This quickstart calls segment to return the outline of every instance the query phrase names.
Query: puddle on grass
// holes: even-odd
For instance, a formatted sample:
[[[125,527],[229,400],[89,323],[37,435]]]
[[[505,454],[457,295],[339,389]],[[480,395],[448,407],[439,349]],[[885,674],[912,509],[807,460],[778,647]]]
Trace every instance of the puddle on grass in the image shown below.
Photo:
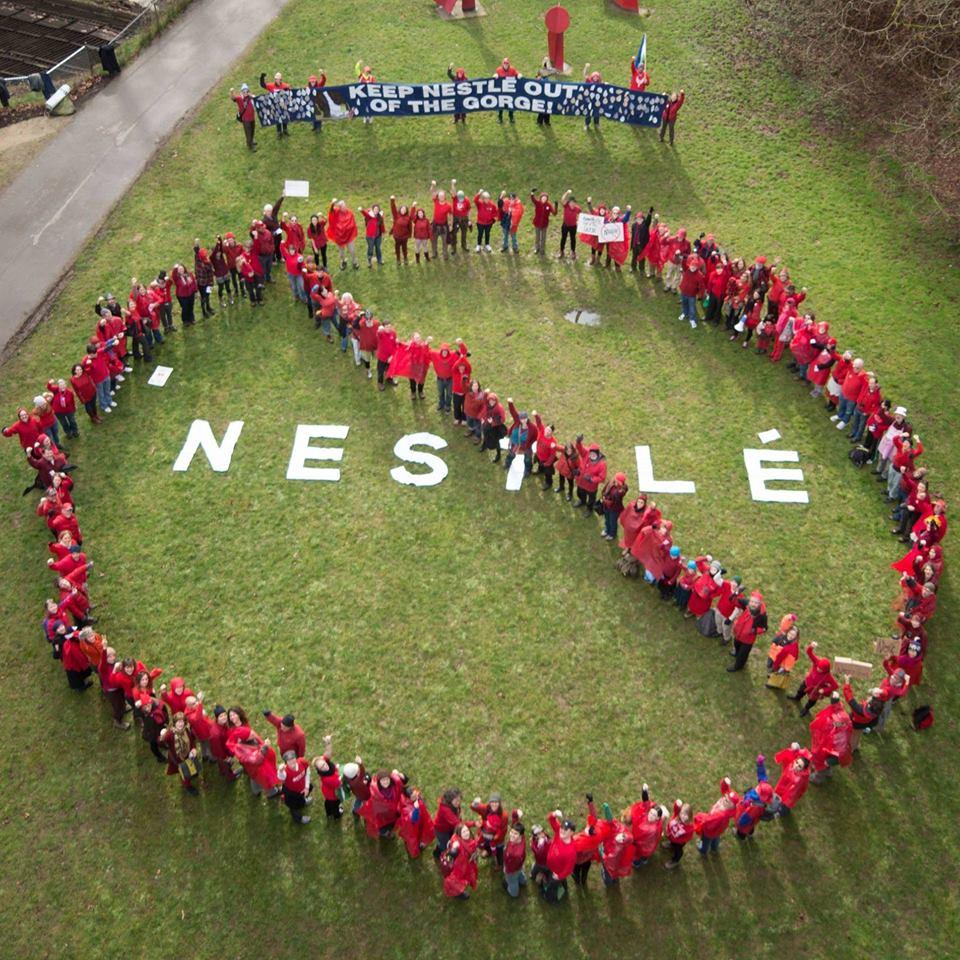
[[[599,314],[582,309],[578,309],[567,312],[564,316],[571,323],[595,327],[600,325],[601,318]]]

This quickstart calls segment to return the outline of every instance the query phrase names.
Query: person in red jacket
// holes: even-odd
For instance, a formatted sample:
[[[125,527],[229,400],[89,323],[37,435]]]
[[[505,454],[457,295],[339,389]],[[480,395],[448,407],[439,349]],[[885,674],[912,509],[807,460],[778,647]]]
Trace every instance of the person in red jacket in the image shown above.
[[[511,814],[511,822],[507,834],[502,863],[503,875],[503,889],[513,898],[519,897],[520,891],[527,883],[527,879],[524,869],[527,851],[524,826],[521,820],[522,810],[514,810]]]
[[[370,789],[371,777],[366,771],[361,757],[357,755],[354,761],[345,763],[341,769],[341,776],[343,784],[353,796],[354,800],[351,811],[355,820],[359,820],[362,806],[370,798]]]
[[[505,419],[505,411],[496,393],[488,392],[485,405],[481,415],[481,437],[480,452],[495,450],[496,454],[493,462],[498,463],[501,459],[500,441],[506,434]]]
[[[236,94],[233,88],[230,89],[230,97],[235,102],[237,109],[237,119],[242,125],[244,132],[247,148],[252,151],[258,149],[255,140],[255,125],[256,117],[253,97],[249,91],[249,86],[245,83],[240,86],[240,93]]]
[[[376,353],[380,323],[372,314],[371,310],[365,309],[356,324],[355,337],[361,364],[365,367],[368,380],[373,378],[372,365]]]
[[[269,741],[262,738],[244,723],[232,730],[227,739],[227,749],[238,760],[249,779],[251,793],[256,796],[263,795],[268,799],[277,796],[281,790],[281,782],[277,772],[276,754]]]
[[[432,227],[425,210],[414,203],[411,207],[412,223],[412,234],[414,239],[415,259],[418,264],[422,254],[426,262],[430,262],[430,255],[429,246],[432,234]]]
[[[683,89],[678,92],[672,92],[661,116],[660,142],[664,142],[666,132],[669,128],[669,140],[671,147],[674,143],[675,127],[676,119],[685,99],[685,93]]]
[[[480,253],[481,247],[487,252],[491,252],[490,235],[492,226],[498,219],[498,211],[497,204],[492,201],[489,193],[481,189],[474,197],[473,202],[476,212],[477,241],[475,251]]]
[[[475,798],[469,808],[480,816],[479,845],[479,853],[481,857],[495,857],[498,867],[503,867],[504,846],[508,825],[508,819],[499,793],[492,793],[487,803],[483,803],[480,797]]]
[[[453,401],[453,421],[456,426],[466,426],[465,399],[471,380],[472,366],[466,354],[459,353],[453,365],[452,387]]]
[[[399,265],[401,261],[401,253],[404,265],[408,264],[408,245],[412,232],[412,222],[413,218],[410,210],[407,205],[402,204],[398,207],[395,196],[391,194],[390,201],[392,220],[390,235],[394,238],[396,260]]]
[[[410,858],[415,859],[434,841],[435,835],[434,823],[421,791],[415,787],[406,787],[401,797],[401,813],[398,833],[404,843]]]
[[[453,399],[452,394],[454,365],[458,357],[466,354],[466,347],[458,337],[455,352],[448,343],[441,343],[439,350],[428,348],[429,358],[436,374],[438,394],[438,403],[437,410],[442,413],[449,413],[452,409]],[[427,344],[432,343],[432,338],[427,337]]]
[[[507,430],[508,442],[508,452],[504,469],[509,470],[514,459],[518,456],[522,457],[524,461],[524,477],[529,476],[532,471],[532,451],[537,441],[538,433],[535,425],[536,411],[533,412],[533,420],[524,412],[518,412],[511,397],[507,399],[508,409],[512,420]]]
[[[378,390],[383,391],[385,387],[385,382],[389,382],[392,386],[396,384],[395,380],[386,381],[386,374],[391,359],[396,349],[397,343],[397,334],[395,329],[389,321],[384,321],[376,330],[376,353]]]
[[[546,851],[545,864],[548,873],[547,878],[541,887],[541,894],[546,902],[557,903],[568,893],[567,879],[573,872],[577,859],[577,852],[574,843],[575,823],[568,818],[563,818],[562,811],[556,810],[549,814],[548,820],[552,833],[552,838]]]
[[[3,428],[2,435],[9,438],[16,435],[23,450],[27,450],[32,448],[38,441],[42,432],[39,422],[26,408],[22,407],[17,410],[17,418],[10,426]]]
[[[332,757],[332,735],[328,734],[323,737],[324,749],[323,754],[312,761],[313,770],[317,774],[324,802],[325,815],[329,819],[340,819],[343,812],[342,801],[342,782],[339,770]]]
[[[462,793],[458,788],[448,788],[438,800],[436,815],[434,819],[434,829],[436,843],[433,854],[434,858],[439,860],[440,856],[459,827],[461,820]]]
[[[456,188],[457,180],[452,178],[451,185],[452,228],[450,235],[450,256],[456,256],[458,234],[462,253],[467,253],[467,234],[471,226],[469,215],[471,208],[471,203],[463,191]]]
[[[468,825],[462,823],[457,832],[448,845],[441,859],[441,869],[444,874],[443,886],[444,894],[449,897],[464,900],[469,898],[468,888],[476,889],[478,872],[477,863],[479,839],[472,836],[471,829]]]
[[[607,467],[606,460],[599,446],[594,443],[585,448],[582,442],[583,436],[579,435],[576,441],[576,445],[580,460],[579,472],[576,478],[578,502],[575,507],[586,507],[586,517],[593,512],[599,487],[606,479]]]
[[[673,869],[679,866],[686,845],[691,840],[695,833],[692,808],[689,803],[684,803],[679,799],[675,799],[672,814],[666,828],[666,836],[671,848],[671,859],[664,865],[666,869]]]
[[[446,191],[437,188],[437,181],[431,181],[430,195],[433,201],[433,212],[431,222],[431,248],[432,256],[436,260],[438,256],[438,238],[442,240],[443,252],[444,259],[448,259],[450,242],[450,220],[453,210],[453,206],[448,200]]]
[[[831,416],[830,420],[836,423],[837,430],[843,430],[855,414],[857,401],[861,390],[867,381],[867,374],[863,371],[864,361],[860,358],[855,358],[844,373],[840,389],[839,401],[836,413]]]
[[[729,673],[743,669],[758,637],[766,631],[768,624],[767,614],[762,594],[758,591],[753,591],[749,600],[742,598],[737,602],[741,611],[734,622],[733,631],[734,648],[730,655],[735,657],[734,663],[726,669]]]
[[[819,711],[812,720],[809,727],[811,735],[811,760],[814,770],[810,782],[818,783],[831,773],[834,765],[849,766],[852,762],[850,744],[853,731],[853,724],[841,701],[840,691],[834,691],[831,695],[829,704]]]
[[[561,197],[560,204],[562,211],[561,239],[560,244],[559,259],[564,259],[567,239],[570,243],[571,259],[576,260],[576,250],[577,224],[582,208],[576,201],[572,191],[568,188]]]
[[[633,804],[629,809],[627,818],[629,822],[633,841],[633,868],[636,869],[646,864],[659,845],[665,821],[666,810],[651,800],[648,784],[644,783],[642,787],[641,800]]]
[[[828,697],[840,687],[832,674],[832,667],[831,662],[828,658],[816,656],[814,652],[817,647],[817,642],[812,642],[806,648],[806,653],[811,662],[811,667],[795,693],[788,698],[798,703],[803,697],[807,698],[801,711],[800,716],[806,716],[818,700]]]
[[[630,62],[630,89],[644,92],[649,84],[650,80],[645,63],[638,63],[632,58]]]
[[[706,283],[704,275],[704,264],[701,258],[696,254],[692,254],[683,262],[679,289],[682,307],[681,319],[686,318],[693,329],[697,328],[697,301],[705,295]]]
[[[88,416],[93,424],[102,424],[102,419],[97,412],[97,389],[90,373],[82,364],[76,364],[72,367],[70,383],[77,397],[81,401]]]
[[[867,372],[867,383],[862,387],[857,399],[856,408],[853,415],[849,439],[851,443],[859,443],[863,436],[867,421],[880,407],[883,400],[883,396],[879,386],[878,380],[873,372]]]
[[[328,211],[327,232],[329,238],[338,248],[340,255],[340,270],[346,269],[348,253],[354,269],[359,269],[356,253],[355,244],[357,233],[357,224],[354,214],[347,206],[345,201],[334,198]]]
[[[192,690],[186,686],[182,677],[172,677],[169,686],[163,683],[160,688],[161,699],[167,708],[170,715],[186,710],[187,699],[195,696]]]
[[[79,634],[76,630],[69,630],[64,635],[60,645],[62,666],[65,672],[68,684],[71,689],[81,692],[92,686],[93,681],[89,679],[92,671],[89,660],[81,648]]]
[[[316,260],[322,262],[323,268],[327,269],[327,235],[326,231],[327,219],[318,213],[311,216],[307,229],[307,238]]]
[[[707,812],[697,812],[693,818],[694,831],[699,837],[697,848],[701,855],[705,855],[709,852],[715,852],[719,849],[720,841],[734,816],[736,807],[740,800],[739,796],[732,788],[730,779],[726,776],[720,783],[720,797]]]
[[[508,57],[504,57],[500,65],[495,71],[495,77],[499,79],[510,78],[517,78],[521,76],[518,72],[512,65]],[[508,109],[509,123],[514,124],[514,110]],[[503,124],[503,109],[498,109],[498,122]]]
[[[447,68],[447,76],[451,81],[456,82],[466,81],[468,78],[465,70],[461,67],[456,67],[452,61]],[[454,113],[452,122],[456,125],[458,122],[465,125],[467,117],[466,113]]]
[[[537,430],[536,453],[536,472],[543,477],[543,491],[552,490],[552,486],[559,446],[554,434],[552,425],[544,425],[538,412],[534,411],[534,420]]]
[[[206,715],[202,700],[203,695],[201,691],[198,695],[190,695],[185,698],[185,708],[183,712],[192,731],[200,745],[202,758],[206,761],[211,761],[215,759],[210,744],[213,734],[214,723]]]
[[[774,760],[781,768],[781,774],[774,788],[775,800],[775,814],[781,817],[788,816],[807,790],[811,774],[811,754],[809,750],[801,747],[798,742],[793,742],[790,747],[775,753]]]
[[[635,847],[629,824],[615,819],[608,804],[604,803],[602,807],[602,816],[597,825],[597,829],[600,837],[600,866],[601,878],[605,886],[616,885],[620,880],[629,876],[633,869],[635,857]]]
[[[603,538],[609,541],[616,539],[619,518],[624,509],[624,498],[629,489],[626,475],[621,472],[617,472],[612,481],[607,481],[602,488],[600,499],[604,518],[604,528],[601,534]]]
[[[272,81],[266,81],[266,73],[261,73],[259,79],[260,86],[271,94],[275,94],[291,90],[290,85],[283,81],[281,72],[276,72]],[[278,139],[289,134],[288,126],[289,118],[285,103],[274,96],[278,106],[277,115],[278,119],[276,126]]]
[[[543,192],[538,195],[536,190],[531,190],[530,197],[534,209],[533,220],[535,235],[534,253],[541,256],[546,255],[546,243],[550,217],[558,212],[557,205],[551,202],[547,193]]]
[[[298,757],[294,750],[288,750],[282,754],[283,763],[278,769],[278,778],[281,784],[281,795],[283,802],[290,812],[293,822],[299,825],[311,823],[311,817],[303,811],[312,800],[310,793],[312,788],[311,779],[312,764],[303,756]]]
[[[289,713],[280,718],[269,710],[263,710],[263,717],[277,730],[277,747],[282,756],[292,749],[297,757],[304,757],[306,753],[306,740],[305,733],[300,725],[296,723],[294,715]]]
[[[376,256],[378,266],[382,266],[382,238],[385,232],[384,219],[379,204],[374,204],[370,209],[358,208],[365,221],[365,235],[367,252],[368,268],[372,268],[373,257]]]
[[[400,818],[400,798],[408,779],[397,770],[389,771],[382,769],[370,780],[370,795],[361,807],[359,813],[364,819],[367,832],[370,837],[388,838],[392,836]]]

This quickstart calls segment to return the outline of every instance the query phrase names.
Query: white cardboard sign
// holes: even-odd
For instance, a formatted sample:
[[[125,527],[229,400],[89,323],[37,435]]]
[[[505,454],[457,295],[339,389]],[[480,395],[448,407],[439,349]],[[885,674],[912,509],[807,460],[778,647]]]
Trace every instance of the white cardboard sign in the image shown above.
[[[285,197],[294,198],[309,198],[309,181],[303,180],[285,180],[284,187],[284,193]]]
[[[151,385],[158,387],[163,387],[166,383],[173,370],[173,367],[158,365],[153,372],[147,382]]]
[[[599,236],[604,225],[604,221],[602,216],[580,213],[578,217],[577,229],[579,233],[591,236]]]
[[[624,240],[623,223],[618,221],[617,222],[605,223],[602,226],[599,233],[599,241],[604,243],[609,242],[616,242]]]

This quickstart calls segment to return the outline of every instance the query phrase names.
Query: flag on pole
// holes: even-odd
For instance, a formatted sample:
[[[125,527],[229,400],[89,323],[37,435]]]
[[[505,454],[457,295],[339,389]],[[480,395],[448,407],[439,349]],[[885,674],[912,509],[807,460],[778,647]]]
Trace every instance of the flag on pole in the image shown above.
[[[635,56],[634,64],[637,69],[644,69],[646,65],[647,55],[647,36],[644,34],[641,41],[636,57]]]

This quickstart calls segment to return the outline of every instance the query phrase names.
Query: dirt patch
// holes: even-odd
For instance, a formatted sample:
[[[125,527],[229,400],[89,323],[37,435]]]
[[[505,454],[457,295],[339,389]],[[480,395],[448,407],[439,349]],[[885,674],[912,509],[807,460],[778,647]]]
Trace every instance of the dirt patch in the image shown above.
[[[50,138],[56,134],[72,118],[66,117],[54,118],[42,115],[34,117],[0,128],[0,189],[12,180],[34,157]]]

